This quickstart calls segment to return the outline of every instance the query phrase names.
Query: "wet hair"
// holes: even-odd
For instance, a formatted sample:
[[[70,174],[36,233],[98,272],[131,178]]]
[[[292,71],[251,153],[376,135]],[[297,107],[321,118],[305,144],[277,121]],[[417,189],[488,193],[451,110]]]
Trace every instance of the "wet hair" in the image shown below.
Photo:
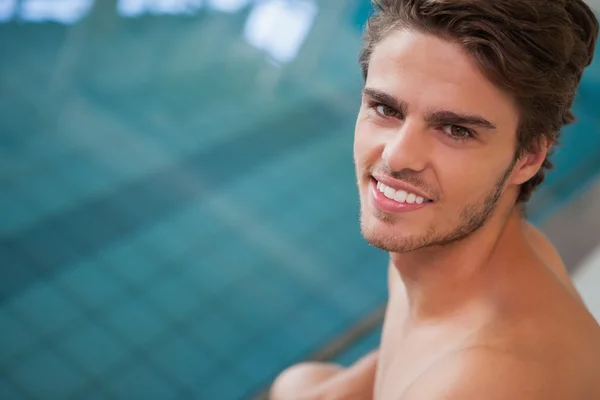
[[[571,110],[575,95],[584,70],[592,61],[598,33],[598,21],[591,9],[581,0],[373,0],[375,11],[368,20],[365,31],[363,45],[359,58],[364,78],[368,76],[370,58],[377,44],[394,30],[405,29],[437,36],[459,44],[476,62],[484,75],[515,100],[520,112],[515,159],[537,150],[544,140],[553,145],[557,143],[561,128],[575,120]],[[544,179],[546,171],[553,167],[547,155],[536,175],[521,185],[518,201],[524,203],[529,200],[532,192]]]

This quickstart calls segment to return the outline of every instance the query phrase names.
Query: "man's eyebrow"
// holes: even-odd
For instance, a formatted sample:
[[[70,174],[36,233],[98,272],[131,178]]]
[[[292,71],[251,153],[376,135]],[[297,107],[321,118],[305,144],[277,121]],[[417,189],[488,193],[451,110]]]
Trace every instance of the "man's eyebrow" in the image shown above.
[[[389,94],[379,90],[371,88],[364,88],[362,93],[377,102],[393,108],[397,111],[403,113],[401,114],[406,114],[408,107],[406,103]]]
[[[479,127],[491,130],[497,129],[495,125],[486,118],[476,115],[465,114],[442,110],[429,113],[426,119],[429,123],[438,124],[442,123],[456,125],[466,125]],[[378,102],[393,108],[403,114],[407,113],[408,106],[406,102],[398,99],[394,96],[377,89],[371,88],[364,88],[362,93],[377,102]]]
[[[496,126],[488,120],[480,116],[475,115],[461,114],[449,111],[437,111],[427,115],[426,119],[429,123],[438,124],[464,125],[475,126],[491,130],[495,130]]]

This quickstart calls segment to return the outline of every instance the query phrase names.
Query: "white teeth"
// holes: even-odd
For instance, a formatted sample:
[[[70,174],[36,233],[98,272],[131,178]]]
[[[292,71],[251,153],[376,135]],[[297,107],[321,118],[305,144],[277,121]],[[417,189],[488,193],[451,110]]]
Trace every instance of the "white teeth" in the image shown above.
[[[392,199],[394,199],[395,191],[393,188],[389,187],[385,187],[384,195],[389,198]]]
[[[377,182],[377,189],[384,194],[384,196],[388,198],[396,201],[401,203],[405,202],[409,204],[422,204],[426,201],[424,198],[413,193],[409,193],[403,190],[399,190],[397,191],[392,188],[387,186],[381,182]]]
[[[408,195],[408,193],[402,190],[398,190],[395,195],[394,198],[394,200],[398,202],[405,202]]]

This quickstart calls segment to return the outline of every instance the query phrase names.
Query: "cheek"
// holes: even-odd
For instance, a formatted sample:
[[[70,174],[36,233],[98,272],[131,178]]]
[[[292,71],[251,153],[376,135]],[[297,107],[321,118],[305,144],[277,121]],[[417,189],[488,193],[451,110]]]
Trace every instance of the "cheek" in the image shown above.
[[[377,162],[378,154],[378,149],[381,147],[377,141],[378,136],[373,125],[365,116],[361,110],[355,127],[354,142],[354,157],[357,167],[363,168],[371,165]]]
[[[450,202],[468,203],[477,199],[491,191],[509,163],[503,159],[481,149],[473,150],[440,149],[432,158],[438,181],[444,198]]]
[[[355,161],[358,167],[362,166],[365,157],[364,154],[368,152],[368,141],[365,139],[368,137],[367,132],[365,132],[366,125],[360,114],[355,127],[354,140],[353,150]]]

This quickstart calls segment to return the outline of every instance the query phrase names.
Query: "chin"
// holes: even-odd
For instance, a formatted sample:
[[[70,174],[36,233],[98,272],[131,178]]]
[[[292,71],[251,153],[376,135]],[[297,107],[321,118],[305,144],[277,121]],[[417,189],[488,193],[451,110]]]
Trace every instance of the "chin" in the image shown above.
[[[361,214],[361,232],[364,238],[370,245],[388,252],[402,253],[416,250],[426,246],[433,232],[421,232],[406,226],[402,226],[397,220],[396,216],[388,214],[377,215],[370,209],[367,214],[363,211]]]
[[[417,250],[427,246],[427,241],[413,236],[406,236],[400,237],[393,234],[388,234],[368,229],[369,228],[361,230],[364,238],[365,238],[366,242],[372,246],[391,253],[405,253]]]

